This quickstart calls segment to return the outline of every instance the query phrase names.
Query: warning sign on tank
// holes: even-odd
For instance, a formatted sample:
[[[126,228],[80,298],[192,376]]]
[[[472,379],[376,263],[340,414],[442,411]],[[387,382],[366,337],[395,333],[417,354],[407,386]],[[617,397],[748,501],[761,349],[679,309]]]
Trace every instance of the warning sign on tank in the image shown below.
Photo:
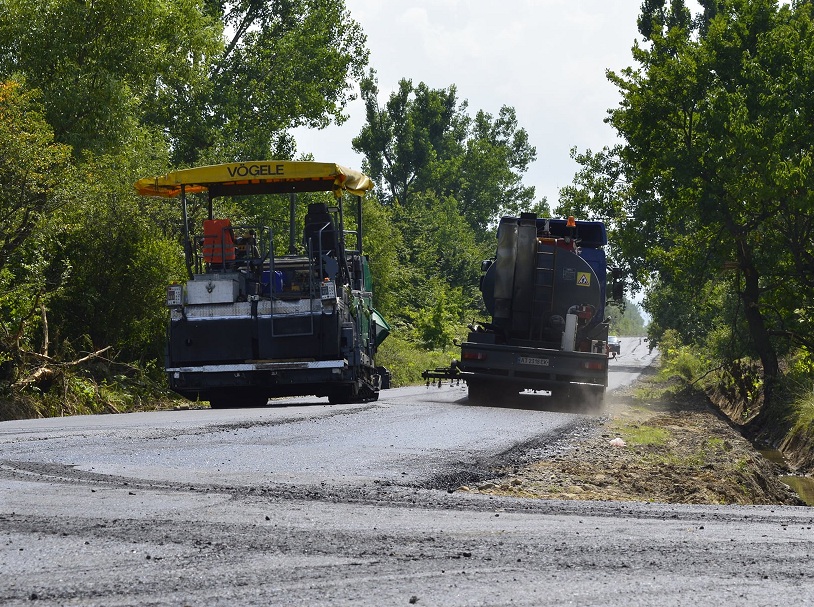
[[[578,272],[577,277],[576,284],[579,286],[583,286],[590,287],[591,277],[589,272]]]

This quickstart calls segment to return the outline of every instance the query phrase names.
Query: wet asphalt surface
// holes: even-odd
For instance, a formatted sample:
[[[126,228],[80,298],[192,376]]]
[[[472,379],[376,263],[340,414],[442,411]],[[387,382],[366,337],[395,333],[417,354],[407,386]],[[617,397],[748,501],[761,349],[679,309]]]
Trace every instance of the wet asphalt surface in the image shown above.
[[[454,492],[457,486],[489,477],[494,469],[556,455],[595,427],[596,418],[558,411],[537,400],[522,408],[470,406],[463,386],[387,390],[377,403],[330,407],[319,399],[292,399],[268,408],[225,411],[195,410],[0,423],[0,604],[7,605],[717,605],[802,605],[814,603],[814,512],[813,508],[701,506],[606,502],[545,501]],[[633,377],[648,357],[631,355],[636,344],[628,344],[627,354],[610,365]]]

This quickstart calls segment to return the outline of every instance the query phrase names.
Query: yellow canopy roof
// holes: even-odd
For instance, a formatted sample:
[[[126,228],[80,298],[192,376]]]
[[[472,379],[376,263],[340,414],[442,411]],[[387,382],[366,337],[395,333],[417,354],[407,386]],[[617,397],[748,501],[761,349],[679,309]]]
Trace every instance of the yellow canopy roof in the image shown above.
[[[148,196],[175,197],[180,195],[182,185],[188,193],[208,191],[214,196],[313,191],[333,191],[338,198],[344,191],[360,196],[374,187],[369,177],[360,172],[336,164],[299,161],[264,160],[214,165],[180,170],[161,176],[143,178],[136,182],[135,188],[142,195]]]

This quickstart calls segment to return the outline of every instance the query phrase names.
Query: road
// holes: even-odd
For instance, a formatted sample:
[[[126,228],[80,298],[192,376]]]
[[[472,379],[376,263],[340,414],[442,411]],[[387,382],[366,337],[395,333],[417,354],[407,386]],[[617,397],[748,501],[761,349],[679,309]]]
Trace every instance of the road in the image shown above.
[[[655,353],[650,351],[649,345],[644,338],[632,337],[621,337],[620,353],[616,357],[609,359],[609,391],[628,385],[638,377],[644,367],[648,366],[654,359]]]
[[[564,502],[492,497],[453,491],[458,485],[487,477],[493,468],[556,455],[576,436],[592,431],[594,418],[541,407],[520,408],[471,406],[463,386],[415,387],[385,391],[377,403],[329,407],[322,399],[290,399],[264,409],[175,411],[0,423],[0,605],[87,605],[687,605],[800,605],[814,601],[810,565],[814,547],[814,511],[808,508],[675,506],[610,502]],[[623,339],[621,356],[611,362],[611,385],[629,383],[651,360],[645,344]]]

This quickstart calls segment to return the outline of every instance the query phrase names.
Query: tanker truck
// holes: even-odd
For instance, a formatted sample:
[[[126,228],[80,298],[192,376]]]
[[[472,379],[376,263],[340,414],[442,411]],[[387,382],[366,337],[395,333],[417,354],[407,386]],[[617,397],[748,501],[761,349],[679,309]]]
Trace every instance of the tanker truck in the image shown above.
[[[480,288],[486,310],[491,317],[491,322],[470,326],[468,337],[461,345],[461,357],[449,367],[424,371],[427,382],[444,379],[465,380],[471,401],[496,402],[527,390],[550,392],[554,398],[574,408],[595,409],[603,404],[608,377],[608,321],[605,317],[608,276],[604,247],[607,243],[607,233],[603,222],[568,219],[538,218],[532,213],[523,213],[518,217],[503,217],[498,224],[496,257],[482,262]]]

